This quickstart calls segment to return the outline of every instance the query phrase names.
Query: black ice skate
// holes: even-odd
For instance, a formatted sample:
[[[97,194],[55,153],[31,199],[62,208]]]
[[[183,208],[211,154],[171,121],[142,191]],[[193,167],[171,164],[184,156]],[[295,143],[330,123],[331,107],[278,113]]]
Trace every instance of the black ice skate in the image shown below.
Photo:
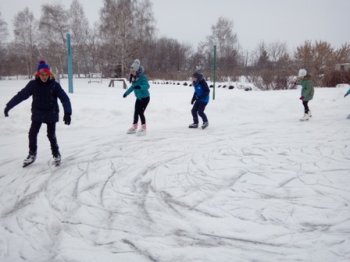
[[[189,125],[189,128],[198,128],[198,124],[192,123],[194,124]]]
[[[204,122],[202,126],[202,129],[206,129],[209,125],[209,123],[208,122]]]
[[[36,155],[35,154],[31,154],[31,152],[23,162],[23,168],[28,166],[35,162],[36,158]]]

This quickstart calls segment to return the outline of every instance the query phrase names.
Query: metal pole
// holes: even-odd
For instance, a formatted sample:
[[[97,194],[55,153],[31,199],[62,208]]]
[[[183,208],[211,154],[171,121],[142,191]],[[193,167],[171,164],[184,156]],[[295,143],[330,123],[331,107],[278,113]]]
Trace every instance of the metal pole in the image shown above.
[[[73,62],[72,53],[71,42],[71,38],[70,33],[67,33],[67,48],[68,72],[68,81],[69,93],[73,93]]]
[[[216,57],[217,56],[216,53],[216,45],[214,45],[213,56],[213,100],[215,100],[215,96],[216,84],[216,70],[217,66]]]

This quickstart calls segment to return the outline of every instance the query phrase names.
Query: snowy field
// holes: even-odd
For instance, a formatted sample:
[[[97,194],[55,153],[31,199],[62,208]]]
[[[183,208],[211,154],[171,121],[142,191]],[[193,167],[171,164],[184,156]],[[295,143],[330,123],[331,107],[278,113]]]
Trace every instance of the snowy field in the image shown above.
[[[152,85],[151,102],[147,110],[148,134],[143,137],[124,134],[132,121],[134,97],[122,98],[123,90],[119,88],[108,88],[108,82],[87,84],[88,80],[75,80],[75,94],[70,95],[73,107],[72,125],[68,127],[59,122],[57,134],[63,160],[60,168],[50,166],[51,155],[44,125],[39,135],[37,162],[24,170],[21,165],[28,152],[27,135],[30,123],[30,99],[11,110],[9,118],[0,117],[0,262],[32,261],[37,262],[171,262],[301,261],[350,262],[350,120],[345,119],[350,112],[350,98],[342,98],[347,88],[327,89],[316,89],[315,99],[309,104],[314,115],[310,122],[300,122],[303,112],[298,90],[267,92],[217,89],[217,100],[211,101],[207,109],[210,125],[207,130],[189,130],[192,87]],[[23,80],[13,81],[0,81],[0,103],[2,110],[9,99],[27,83]]]

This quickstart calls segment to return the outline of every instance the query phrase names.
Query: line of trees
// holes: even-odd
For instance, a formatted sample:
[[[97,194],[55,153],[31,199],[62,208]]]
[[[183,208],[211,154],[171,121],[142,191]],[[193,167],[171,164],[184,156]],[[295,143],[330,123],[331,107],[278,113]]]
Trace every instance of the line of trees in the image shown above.
[[[212,52],[215,44],[217,48],[217,57],[218,79],[223,80],[236,80],[239,76],[243,75],[263,90],[288,88],[291,84],[291,76],[296,74],[299,68],[306,68],[313,76],[318,85],[332,86],[340,82],[350,82],[350,72],[339,72],[334,69],[336,64],[350,62],[350,44],[346,43],[341,48],[333,48],[329,43],[322,41],[311,42],[307,41],[298,47],[292,53],[284,42],[267,43],[261,42],[254,51],[249,53],[243,51],[239,44],[238,37],[234,30],[234,25],[232,20],[222,17],[212,26],[210,34],[200,43],[196,49],[175,39],[162,37],[158,38],[156,34],[156,25],[150,0],[104,0],[100,13],[100,20],[91,27],[83,8],[78,0],[73,0],[68,10],[59,4],[43,4],[40,18],[36,19],[31,11],[27,7],[16,14],[13,20],[14,39],[10,42],[6,42],[8,35],[7,23],[3,20],[0,12],[0,76],[21,75],[32,76],[35,70],[36,62],[40,59],[46,59],[51,65],[56,74],[66,74],[66,33],[71,31],[74,57],[74,72],[80,76],[88,76],[93,73],[101,73],[106,77],[127,75],[129,65],[134,58],[140,58],[145,66],[150,77],[176,80],[187,79],[191,72],[199,68],[209,77],[213,66]]]

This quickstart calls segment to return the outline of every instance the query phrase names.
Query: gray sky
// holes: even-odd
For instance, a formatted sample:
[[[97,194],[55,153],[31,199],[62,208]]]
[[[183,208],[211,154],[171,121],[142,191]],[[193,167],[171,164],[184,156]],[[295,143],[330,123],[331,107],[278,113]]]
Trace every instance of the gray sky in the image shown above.
[[[286,42],[289,48],[293,49],[306,40],[326,40],[337,48],[346,42],[350,42],[350,0],[151,0],[153,4],[153,10],[157,22],[158,36],[164,36],[178,39],[179,41],[193,45],[194,47],[210,33],[210,29],[221,15],[234,21],[234,30],[237,34],[240,44],[243,49],[253,50],[261,41],[270,42],[279,41]],[[28,6],[38,19],[40,18],[40,6],[44,3],[61,3],[68,8],[72,0],[0,0],[0,9],[2,16],[10,26],[8,29],[12,30],[11,26],[14,15]],[[103,0],[80,0],[84,7],[85,12],[91,24],[99,19],[99,11],[103,4]]]

